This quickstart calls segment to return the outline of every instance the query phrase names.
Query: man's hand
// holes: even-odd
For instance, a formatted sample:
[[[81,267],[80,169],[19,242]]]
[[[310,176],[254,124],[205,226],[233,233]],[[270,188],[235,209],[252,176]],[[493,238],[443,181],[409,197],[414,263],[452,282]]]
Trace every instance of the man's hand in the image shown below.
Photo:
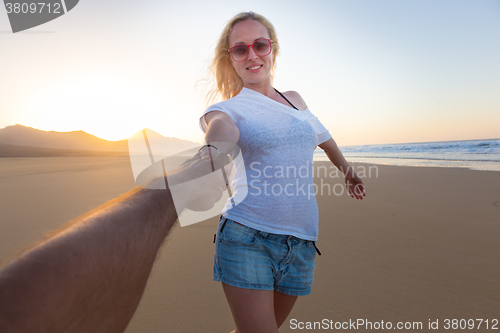
[[[215,203],[219,201],[229,185],[228,175],[230,175],[233,165],[231,156],[237,156],[240,152],[239,147],[233,143],[215,142],[212,147],[203,147],[200,151],[196,148],[160,160],[148,167],[139,174],[136,180],[137,185],[146,189],[170,189],[178,215],[186,208],[195,211],[206,211],[213,207]]]
[[[221,153],[212,155],[212,159],[204,159],[200,152],[192,158],[186,161],[167,175],[167,181],[171,189],[175,186],[182,186],[181,198],[184,207],[194,211],[206,211],[213,207],[215,203],[221,199],[223,192],[230,185],[226,183],[227,177],[224,176],[223,171],[226,175],[230,174],[232,167],[229,156]]]

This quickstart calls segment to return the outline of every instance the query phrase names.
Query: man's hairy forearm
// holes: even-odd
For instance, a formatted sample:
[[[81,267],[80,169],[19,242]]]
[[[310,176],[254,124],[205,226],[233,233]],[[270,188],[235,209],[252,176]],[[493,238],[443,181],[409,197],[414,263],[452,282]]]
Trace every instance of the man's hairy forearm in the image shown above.
[[[143,292],[158,251],[177,217],[170,194],[168,190],[148,190],[137,188],[85,215],[59,232],[49,240],[41,243],[5,267],[0,272],[0,332],[123,332],[135,311]]]

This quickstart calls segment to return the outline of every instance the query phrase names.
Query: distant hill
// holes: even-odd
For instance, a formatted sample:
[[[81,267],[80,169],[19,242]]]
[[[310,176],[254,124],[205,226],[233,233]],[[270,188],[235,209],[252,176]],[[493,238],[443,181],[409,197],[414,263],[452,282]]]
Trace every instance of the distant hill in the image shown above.
[[[128,140],[110,141],[102,139],[82,131],[63,132],[49,131],[45,131],[17,124],[0,129],[0,157],[15,156],[79,156],[124,155],[128,153]],[[165,145],[175,147],[181,147],[184,149],[189,149],[197,146],[198,144],[190,141],[167,137],[163,141]]]

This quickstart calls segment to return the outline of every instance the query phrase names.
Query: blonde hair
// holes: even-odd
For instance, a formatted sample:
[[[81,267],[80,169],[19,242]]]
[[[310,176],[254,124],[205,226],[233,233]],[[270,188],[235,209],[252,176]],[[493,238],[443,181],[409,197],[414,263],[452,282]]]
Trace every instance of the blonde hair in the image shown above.
[[[271,82],[273,82],[276,65],[276,57],[279,52],[279,46],[275,29],[273,25],[264,17],[251,11],[249,12],[242,12],[236,15],[230,20],[226,24],[216,44],[214,57],[209,68],[209,73],[212,83],[212,87],[207,95],[207,104],[219,99],[226,100],[237,95],[241,90],[243,86],[243,82],[232,66],[229,51],[229,37],[234,26],[238,23],[247,20],[253,20],[258,21],[266,27],[273,42],[273,53],[271,75]]]

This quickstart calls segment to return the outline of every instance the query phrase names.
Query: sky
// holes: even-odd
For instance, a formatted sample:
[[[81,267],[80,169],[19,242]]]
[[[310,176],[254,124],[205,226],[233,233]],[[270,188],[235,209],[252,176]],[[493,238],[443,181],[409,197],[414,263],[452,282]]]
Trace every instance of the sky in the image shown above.
[[[5,8],[0,8],[0,128],[16,124],[47,130],[65,131],[82,130],[108,140],[123,139],[147,127],[165,136],[202,142],[203,136],[197,121],[207,106],[204,98],[208,90],[207,66],[213,52],[213,47],[226,21],[239,12],[251,10],[268,18],[277,30],[281,53],[278,57],[274,87],[281,91],[294,90],[300,93],[310,109],[325,125],[340,146],[416,142],[500,138],[500,0],[383,0],[237,1],[81,0],[73,10],[50,22],[16,34],[12,33]]]

